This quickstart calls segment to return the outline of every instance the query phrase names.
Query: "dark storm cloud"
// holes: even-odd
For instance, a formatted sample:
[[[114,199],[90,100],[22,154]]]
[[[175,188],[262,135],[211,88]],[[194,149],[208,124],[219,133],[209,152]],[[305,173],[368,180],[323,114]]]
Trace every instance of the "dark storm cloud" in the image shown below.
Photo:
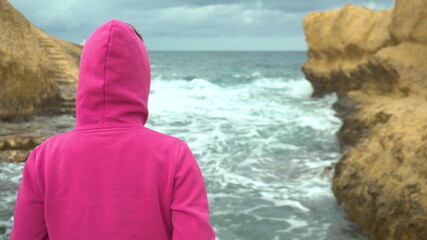
[[[94,0],[90,1],[80,0],[64,0],[60,1],[48,0],[43,1],[25,0],[11,0],[12,4],[19,10],[32,22],[50,34],[79,43],[84,36],[89,36],[93,30],[105,21],[115,18],[131,23],[141,31],[145,36],[154,38],[158,37],[163,38],[213,38],[217,37],[224,38],[242,37],[253,38],[285,38],[303,36],[302,21],[305,15],[311,11],[319,11],[342,7],[348,3],[367,6],[374,9],[381,9],[390,8],[393,4],[394,0],[326,0],[322,1],[316,0],[166,0],[162,1],[142,0]]]

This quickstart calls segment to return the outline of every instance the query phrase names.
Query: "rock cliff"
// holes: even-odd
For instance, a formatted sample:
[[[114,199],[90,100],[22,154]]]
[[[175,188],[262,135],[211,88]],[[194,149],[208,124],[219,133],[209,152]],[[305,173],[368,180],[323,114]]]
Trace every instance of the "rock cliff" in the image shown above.
[[[364,7],[348,5],[339,10],[309,13],[304,20],[303,24],[308,46],[308,60],[301,69],[314,88],[313,97],[320,97],[333,92],[337,93],[338,101],[334,105],[337,114],[343,121],[343,125],[337,134],[340,140],[342,157],[335,167],[333,182],[333,190],[338,202],[343,205],[350,219],[358,223],[362,230],[375,239],[427,239],[427,40],[427,1],[413,0],[396,0],[394,9],[374,11]]]
[[[81,46],[50,36],[33,25],[6,0],[0,0],[0,115],[0,120],[14,121],[30,119],[32,116],[40,114],[73,113],[74,97],[77,80]]]
[[[48,137],[63,131],[67,131],[72,127],[74,120],[71,115],[75,116],[75,98],[78,72],[81,50],[81,46],[50,36],[32,24],[6,0],[0,0],[0,161],[25,161],[29,152]]]

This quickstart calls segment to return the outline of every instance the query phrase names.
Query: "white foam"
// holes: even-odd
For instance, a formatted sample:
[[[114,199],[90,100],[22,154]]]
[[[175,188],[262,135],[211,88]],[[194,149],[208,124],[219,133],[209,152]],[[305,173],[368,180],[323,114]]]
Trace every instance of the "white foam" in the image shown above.
[[[287,206],[292,207],[298,209],[303,212],[306,213],[310,211],[310,209],[302,205],[300,202],[288,199],[280,200],[274,199],[274,204],[278,207],[283,206]]]
[[[262,77],[261,73],[258,71],[256,71],[250,74],[252,75],[250,76],[255,77]]]
[[[300,220],[298,219],[293,218],[285,220],[291,225],[293,229],[296,228],[300,228],[305,227],[309,224],[305,221]]]
[[[260,78],[253,83],[253,87],[258,88],[278,89],[283,89],[287,87],[289,83],[282,78]]]
[[[287,95],[294,98],[298,98],[303,99],[310,98],[313,92],[313,88],[311,84],[306,80],[305,79],[301,79],[299,80],[288,80],[287,83]]]

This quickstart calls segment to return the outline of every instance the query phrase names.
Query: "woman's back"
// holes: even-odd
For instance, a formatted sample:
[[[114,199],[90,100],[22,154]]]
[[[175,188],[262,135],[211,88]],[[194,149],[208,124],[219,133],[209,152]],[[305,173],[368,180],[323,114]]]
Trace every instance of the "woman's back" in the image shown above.
[[[151,76],[148,56],[144,44],[135,34],[130,26],[118,20],[111,20],[99,27],[88,40],[83,50],[80,68],[76,106],[76,127],[71,131],[56,135],[47,139],[30,153],[26,163],[16,205],[12,239],[58,239],[62,240],[75,239],[215,239],[215,234],[209,223],[209,210],[206,191],[202,174],[196,160],[187,144],[182,140],[148,129],[144,125],[148,117],[148,98]]]

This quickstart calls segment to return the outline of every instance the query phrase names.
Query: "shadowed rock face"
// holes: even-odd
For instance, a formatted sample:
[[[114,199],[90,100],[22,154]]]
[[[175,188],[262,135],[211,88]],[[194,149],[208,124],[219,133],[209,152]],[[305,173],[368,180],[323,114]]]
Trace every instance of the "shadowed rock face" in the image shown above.
[[[321,97],[334,91],[340,98],[334,106],[338,116],[343,119],[343,126],[337,134],[341,144],[342,157],[336,165],[333,182],[333,190],[339,203],[342,203],[350,218],[358,223],[363,230],[375,239],[427,239],[427,71],[427,1],[411,0],[397,0],[394,8],[389,10],[375,11],[362,7],[347,5],[343,9],[309,13],[304,20],[304,29],[308,46],[308,60],[301,69],[315,89],[312,97]]]
[[[81,49],[78,45],[55,38],[48,35],[33,25],[19,12],[12,7],[8,1],[4,0],[0,0],[0,116],[0,120],[14,121],[27,120],[36,115],[43,114],[70,113],[69,109],[64,110],[66,104],[71,105],[67,101],[73,103],[78,72],[78,67]]]

